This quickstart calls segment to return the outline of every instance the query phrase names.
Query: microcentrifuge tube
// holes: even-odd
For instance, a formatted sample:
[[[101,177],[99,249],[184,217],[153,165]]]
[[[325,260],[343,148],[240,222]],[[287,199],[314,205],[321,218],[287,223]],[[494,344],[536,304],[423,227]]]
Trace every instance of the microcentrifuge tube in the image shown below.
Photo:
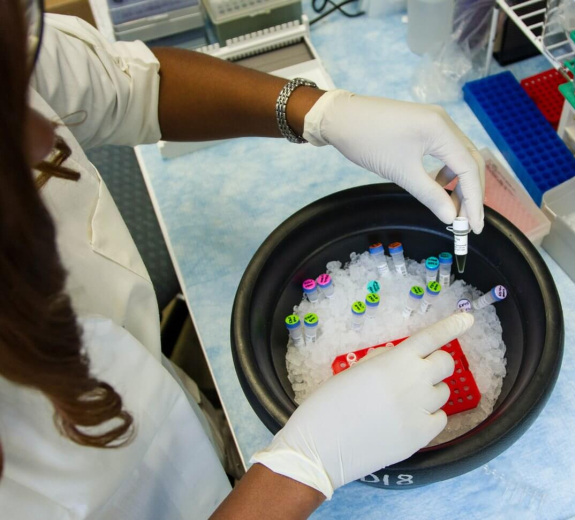
[[[368,282],[367,287],[368,292],[375,294],[379,292],[381,288],[381,284],[376,280],[371,280],[373,281]]]
[[[316,303],[319,298],[319,293],[317,289],[317,283],[312,279],[308,279],[303,282],[303,290],[308,299],[312,303]]]
[[[451,268],[453,261],[453,257],[451,253],[447,252],[439,253],[439,283],[445,288],[449,287],[451,282]]]
[[[430,282],[427,286],[421,302],[421,305],[418,312],[422,315],[426,313],[431,307],[436,298],[438,297],[441,291],[441,285],[437,282]]]
[[[374,318],[377,312],[377,310],[380,304],[380,298],[378,294],[372,293],[367,294],[365,299],[366,311],[366,317],[369,319]]]
[[[458,272],[461,274],[464,272],[468,251],[468,235],[470,232],[469,221],[467,217],[456,217],[452,225],[446,228],[454,234],[454,250]]]
[[[318,277],[316,281],[318,286],[325,296],[330,299],[334,297],[335,289],[331,277],[327,274],[323,274]]]
[[[298,316],[293,314],[286,317],[285,321],[290,337],[293,341],[296,346],[299,347],[304,345],[303,333],[301,324],[300,320]]]
[[[369,252],[375,263],[377,268],[378,274],[381,276],[389,273],[389,269],[385,255],[383,246],[380,242],[375,244],[372,244],[369,248]]]
[[[395,268],[397,272],[405,277],[407,276],[407,272],[405,262],[403,247],[400,242],[395,242],[389,245],[389,251],[394,263]]]
[[[430,257],[425,260],[426,276],[426,284],[431,283],[429,282],[437,281],[437,277],[440,265],[438,258],[434,257]]]
[[[316,341],[317,336],[317,332],[319,321],[318,316],[313,313],[307,313],[304,318],[304,326],[306,343],[312,343]]]
[[[420,304],[424,294],[424,289],[419,286],[413,286],[410,290],[406,304],[403,313],[403,318],[409,318],[418,307]]]
[[[352,319],[351,323],[352,325],[352,329],[356,331],[360,331],[364,324],[366,312],[366,306],[362,301],[357,301],[351,306],[352,314]]]
[[[457,306],[458,312],[471,312],[472,308],[472,305],[469,299],[463,298],[458,301]]]
[[[494,303],[499,302],[503,300],[507,297],[507,290],[503,285],[498,285],[493,288],[487,293],[478,298],[472,302],[472,305],[475,310],[479,310],[485,307]]]

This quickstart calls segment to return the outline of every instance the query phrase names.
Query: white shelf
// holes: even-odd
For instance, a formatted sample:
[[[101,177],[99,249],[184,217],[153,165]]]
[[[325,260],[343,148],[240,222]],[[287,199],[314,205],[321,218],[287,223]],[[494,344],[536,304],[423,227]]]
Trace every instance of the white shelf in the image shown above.
[[[557,20],[557,10],[562,0],[527,0],[511,6],[506,0],[496,0],[492,22],[487,67],[489,67],[499,14],[503,11],[543,55],[547,58],[551,65],[572,82],[564,65],[565,61],[575,58],[575,49]],[[544,21],[537,21],[532,19],[544,15]]]

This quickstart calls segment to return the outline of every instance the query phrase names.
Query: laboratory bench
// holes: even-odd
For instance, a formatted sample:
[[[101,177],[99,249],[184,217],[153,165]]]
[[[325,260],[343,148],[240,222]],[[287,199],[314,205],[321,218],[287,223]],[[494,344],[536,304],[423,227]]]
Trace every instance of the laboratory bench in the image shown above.
[[[380,178],[348,162],[334,148],[292,144],[282,139],[244,138],[222,143],[175,159],[163,159],[156,145],[138,146],[136,152],[192,316],[243,460],[247,465],[252,454],[267,445],[273,437],[253,411],[243,393],[234,368],[230,344],[230,320],[235,293],[246,266],[265,238],[284,220],[304,206],[324,196],[350,187],[381,182]],[[565,316],[565,351],[562,369],[555,389],[546,407],[528,431],[509,449],[489,463],[460,477],[420,488],[404,490],[383,490],[356,483],[345,486],[317,510],[313,518],[407,519],[440,520],[451,519],[563,519],[575,517],[575,284],[544,250],[540,249],[558,288]],[[335,13],[312,27],[312,41],[336,86],[363,94],[411,101],[409,81],[423,59],[410,52],[406,43],[406,26],[399,14],[383,18],[347,18]],[[478,148],[489,147],[505,165],[504,159],[464,100],[443,105],[447,111]],[[520,80],[550,67],[541,56],[508,67]],[[90,0],[97,20],[99,0]],[[502,70],[494,62],[491,73]],[[312,17],[306,1],[304,10]]]

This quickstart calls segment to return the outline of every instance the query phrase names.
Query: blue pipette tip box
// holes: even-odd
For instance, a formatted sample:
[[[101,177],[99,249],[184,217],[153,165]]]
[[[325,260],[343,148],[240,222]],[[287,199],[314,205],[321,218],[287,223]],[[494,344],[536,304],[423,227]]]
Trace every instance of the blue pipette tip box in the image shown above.
[[[510,71],[467,83],[463,88],[464,98],[504,156],[536,204],[540,206],[544,192],[575,176],[575,158]]]

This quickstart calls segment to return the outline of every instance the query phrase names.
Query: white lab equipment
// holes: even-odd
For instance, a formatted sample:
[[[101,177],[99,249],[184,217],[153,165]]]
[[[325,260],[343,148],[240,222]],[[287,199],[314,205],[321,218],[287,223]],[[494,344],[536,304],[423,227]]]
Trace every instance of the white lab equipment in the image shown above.
[[[437,281],[437,277],[440,265],[439,261],[437,257],[430,257],[425,260],[426,278],[426,284],[429,284],[430,282]]]
[[[285,321],[287,330],[288,330],[290,337],[296,346],[299,347],[304,345],[303,332],[300,319],[297,315],[292,314],[286,317]]]
[[[149,41],[185,32],[187,40],[196,40],[199,46],[205,45],[206,40],[205,31],[205,21],[200,0],[107,0],[108,10],[113,26],[115,36],[117,40],[132,41],[136,40]]]
[[[434,50],[438,48],[451,37],[454,11],[454,0],[408,0],[408,30],[407,39],[408,45],[412,52],[421,55]]]
[[[465,298],[463,298],[459,300],[457,304],[457,308],[458,312],[471,312],[472,310],[472,305],[470,300]]]
[[[360,301],[356,301],[351,307],[352,315],[351,326],[352,324],[352,329],[356,331],[360,331],[364,325],[366,312],[366,305]]]
[[[543,211],[552,223],[550,233],[543,242],[543,247],[573,280],[575,280],[575,227],[571,222],[572,217],[570,217],[575,208],[575,177],[549,190],[543,195],[542,206]]]
[[[503,285],[498,285],[493,287],[489,292],[483,295],[472,302],[473,309],[478,310],[482,309],[487,306],[504,300],[507,296],[507,290]]]
[[[329,299],[334,298],[335,288],[333,282],[330,275],[326,274],[322,274],[316,279],[317,285],[323,294]]]
[[[380,298],[378,294],[372,293],[367,294],[365,299],[366,311],[366,316],[369,320],[376,316],[378,308],[380,304]]]
[[[305,295],[311,303],[317,302],[319,298],[319,292],[315,280],[311,279],[307,279],[302,283],[303,290]]]
[[[400,242],[394,242],[388,246],[389,252],[392,258],[396,271],[400,274],[405,277],[407,276],[407,272],[404,255],[403,247]]]
[[[447,252],[443,252],[439,254],[439,283],[445,288],[449,287],[451,283],[451,268],[453,261],[453,257],[451,253]]]
[[[439,295],[441,291],[441,286],[438,282],[430,282],[427,286],[422,299],[420,307],[418,312],[422,315],[426,313],[431,307],[433,303]]]
[[[454,250],[458,272],[461,274],[464,272],[465,268],[468,251],[468,237],[470,230],[469,221],[467,217],[456,217],[452,225],[447,227],[447,230],[451,231],[454,235]]]
[[[302,0],[202,0],[208,15],[208,21],[220,44],[225,45],[227,41],[246,34],[260,31],[299,19],[302,15]]]
[[[369,252],[374,261],[377,268],[378,274],[381,276],[385,274],[389,273],[389,269],[385,255],[383,245],[380,243],[376,243],[369,246]]]
[[[413,313],[420,305],[424,294],[424,289],[419,286],[413,286],[410,290],[406,304],[404,308],[403,315],[404,318],[409,318]]]
[[[319,320],[318,316],[314,313],[309,313],[305,315],[304,320],[305,337],[306,343],[314,343],[317,338],[317,332],[318,328]]]

